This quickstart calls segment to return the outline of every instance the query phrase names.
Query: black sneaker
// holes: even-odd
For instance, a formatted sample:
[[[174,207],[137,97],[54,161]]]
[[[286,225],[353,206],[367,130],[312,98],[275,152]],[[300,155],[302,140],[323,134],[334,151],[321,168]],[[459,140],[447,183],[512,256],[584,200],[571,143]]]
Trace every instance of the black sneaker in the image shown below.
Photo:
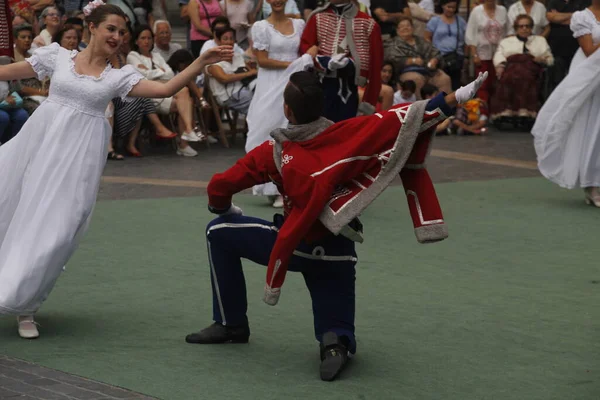
[[[187,335],[185,339],[187,343],[206,344],[238,343],[248,343],[250,334],[250,330],[248,325],[237,326],[235,327],[225,326],[218,322],[216,322],[208,327],[198,332]]]
[[[348,361],[348,348],[342,343],[337,335],[333,332],[328,332],[323,335],[322,342],[320,346],[321,361],[320,370],[320,376],[323,381],[333,381],[338,375]]]

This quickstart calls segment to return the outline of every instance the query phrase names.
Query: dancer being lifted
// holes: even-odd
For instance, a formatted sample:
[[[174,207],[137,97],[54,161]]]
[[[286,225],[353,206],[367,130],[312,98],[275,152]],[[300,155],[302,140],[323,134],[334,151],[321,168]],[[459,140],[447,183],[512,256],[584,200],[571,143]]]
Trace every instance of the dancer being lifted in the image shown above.
[[[172,96],[200,73],[206,64],[232,59],[232,49],[228,47],[217,47],[204,54],[185,70],[166,83],[147,81],[130,66],[114,70],[106,60],[119,49],[126,31],[125,15],[119,7],[96,0],[85,7],[86,18],[91,34],[90,45],[80,53],[63,49],[56,43],[39,49],[25,61],[0,67],[0,81],[37,77],[38,79],[51,78],[49,97],[28,120],[17,136],[0,148],[0,170],[9,172],[0,181],[0,314],[18,315],[19,333],[23,338],[34,338],[39,336],[33,316],[50,293],[64,266],[75,250],[80,239],[86,230],[93,210],[110,138],[110,128],[105,116],[105,110],[111,99],[118,96],[124,99],[128,96],[154,98]]]
[[[214,176],[208,186],[209,211],[221,215],[208,225],[206,232],[213,292],[213,324],[201,331],[187,336],[186,342],[206,344],[236,342],[247,343],[250,333],[247,315],[246,289],[241,260],[245,258],[268,267],[264,301],[272,305],[277,303],[287,269],[301,272],[312,297],[315,335],[321,346],[321,379],[333,381],[356,348],[354,333],[356,241],[362,242],[362,226],[357,217],[399,174],[402,179],[418,242],[434,242],[447,238],[447,230],[432,182],[424,165],[436,126],[451,115],[455,106],[472,98],[485,80],[487,73],[449,95],[440,94],[432,99],[394,107],[385,113],[351,119],[334,124],[321,116],[324,106],[323,90],[318,78],[309,72],[297,72],[292,75],[284,93],[284,110],[290,126],[272,131],[273,140],[257,147],[225,172]],[[270,181],[274,182],[285,199],[284,215],[275,215],[273,222],[244,216],[239,208],[232,204],[232,196],[242,190]]]

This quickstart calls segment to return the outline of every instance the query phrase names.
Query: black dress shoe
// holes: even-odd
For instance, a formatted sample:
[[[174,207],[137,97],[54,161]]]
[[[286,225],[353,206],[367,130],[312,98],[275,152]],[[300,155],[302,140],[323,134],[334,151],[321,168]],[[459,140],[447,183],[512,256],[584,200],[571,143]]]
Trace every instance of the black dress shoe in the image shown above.
[[[320,376],[323,381],[332,381],[337,377],[348,361],[348,348],[341,342],[339,337],[334,332],[328,332],[323,335],[322,342],[320,346],[321,359],[320,372]]]
[[[206,344],[238,343],[248,343],[250,334],[250,330],[248,325],[236,326],[237,327],[225,326],[220,323],[216,322],[208,327],[198,332],[187,335],[185,339],[187,343]]]

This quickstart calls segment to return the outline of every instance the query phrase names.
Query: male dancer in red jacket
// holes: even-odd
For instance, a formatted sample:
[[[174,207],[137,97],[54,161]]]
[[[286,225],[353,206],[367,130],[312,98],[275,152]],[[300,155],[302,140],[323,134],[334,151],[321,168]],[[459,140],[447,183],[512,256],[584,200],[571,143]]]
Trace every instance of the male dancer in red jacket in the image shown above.
[[[308,72],[299,72],[292,75],[284,93],[284,110],[291,124],[289,128],[276,130],[272,134],[273,140],[254,149],[224,173],[216,174],[208,185],[209,211],[221,215],[208,225],[206,232],[213,293],[213,324],[201,331],[186,336],[188,343],[247,343],[250,333],[247,315],[246,289],[241,262],[241,257],[268,266],[264,301],[276,305],[287,269],[302,273],[312,298],[315,336],[320,343],[321,359],[320,373],[323,380],[333,380],[356,351],[356,342],[354,336],[356,241],[362,242],[362,227],[356,216],[399,175],[402,179],[418,242],[433,242],[447,238],[447,231],[433,185],[424,164],[436,126],[451,114],[453,107],[472,98],[485,79],[486,75],[448,95],[441,94],[430,100],[395,107],[385,113],[351,119],[334,125],[320,116],[323,108],[323,92],[318,78]],[[270,181],[275,182],[285,199],[284,215],[275,215],[273,222],[241,215],[243,211],[231,203],[233,195],[256,184]]]

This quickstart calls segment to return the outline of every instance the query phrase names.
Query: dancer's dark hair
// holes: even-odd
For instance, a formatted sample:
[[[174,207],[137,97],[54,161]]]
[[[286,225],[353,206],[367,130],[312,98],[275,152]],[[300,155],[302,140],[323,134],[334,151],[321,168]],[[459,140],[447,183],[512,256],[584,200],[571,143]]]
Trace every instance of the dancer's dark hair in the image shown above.
[[[103,22],[111,15],[116,15],[121,17],[125,20],[127,20],[127,16],[123,10],[119,7],[115,5],[109,4],[104,4],[93,9],[89,15],[85,17],[86,24],[93,23],[96,27]]]
[[[289,82],[284,91],[284,101],[293,113],[297,124],[304,124],[312,122],[322,116],[324,109],[324,94],[321,83],[316,73],[309,71],[299,71],[290,76]]]

